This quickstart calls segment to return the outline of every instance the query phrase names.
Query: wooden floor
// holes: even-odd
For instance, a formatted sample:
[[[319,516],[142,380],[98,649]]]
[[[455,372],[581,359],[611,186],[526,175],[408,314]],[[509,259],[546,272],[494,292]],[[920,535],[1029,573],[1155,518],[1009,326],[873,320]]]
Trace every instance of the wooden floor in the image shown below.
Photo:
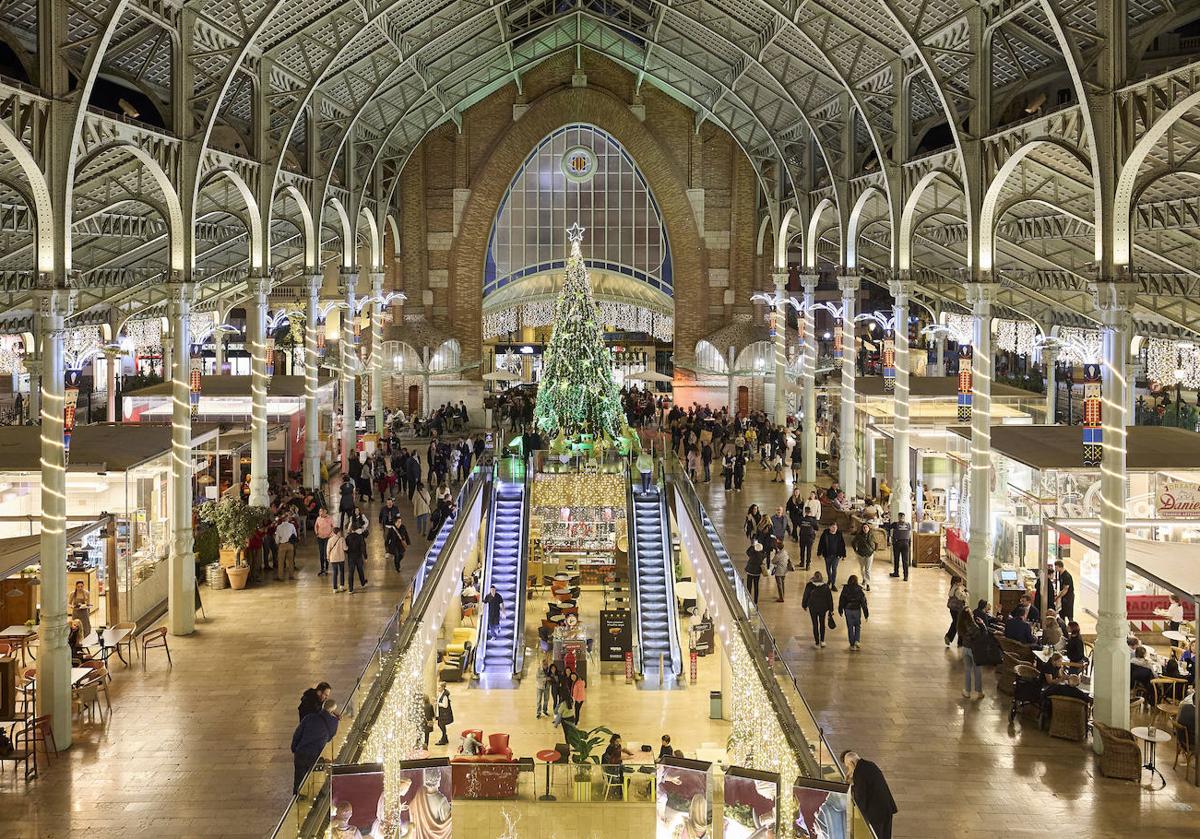
[[[949,578],[943,571],[925,568],[914,570],[908,583],[888,577],[881,554],[872,567],[873,587],[867,598],[871,617],[864,623],[861,652],[848,652],[844,624],[828,635],[826,649],[813,648],[809,617],[799,606],[806,574],[789,574],[787,602],[778,605],[764,580],[760,607],[836,752],[852,748],[882,767],[899,808],[894,825],[894,837],[1087,837],[1091,839],[1150,839],[1200,835],[1200,789],[1184,782],[1182,769],[1173,772],[1174,745],[1160,746],[1157,761],[1168,782],[1162,791],[1150,792],[1133,783],[1101,777],[1089,742],[1075,743],[1051,738],[1032,723],[1009,728],[1007,696],[997,698],[994,673],[984,669],[984,700],[974,703],[962,698],[962,670],[956,650],[945,648],[942,638],[950,622],[945,606]],[[792,485],[771,484],[768,472],[749,469],[743,491],[724,493],[722,483],[700,484],[701,495],[739,568],[748,543],[740,527],[751,502],[770,513],[785,500]],[[854,560],[839,566],[839,580],[859,570]]]
[[[299,694],[322,678],[344,692],[363,667],[424,546],[421,541],[410,551],[402,576],[386,567],[377,541],[367,568],[371,586],[364,594],[332,594],[325,578],[315,577],[315,549],[301,549],[303,568],[297,583],[272,583],[240,592],[203,590],[207,618],[190,638],[171,639],[174,668],[156,655],[147,673],[117,666],[112,687],[113,712],[104,724],[76,726],[76,744],[28,787],[7,768],[0,777],[0,837],[262,837],[270,831],[289,799],[291,774],[290,741]],[[895,824],[896,837],[1067,837],[1163,839],[1198,835],[1200,792],[1170,768],[1174,747],[1162,747],[1158,758],[1168,782],[1164,790],[1151,793],[1132,783],[1100,778],[1090,746],[1051,739],[1031,726],[1008,727],[1006,706],[995,698],[995,678],[985,674],[986,699],[974,704],[961,699],[961,670],[956,653],[944,647],[946,575],[920,568],[908,584],[890,579],[878,561],[861,653],[844,650],[844,629],[837,629],[824,651],[812,648],[807,617],[798,606],[805,575],[791,575],[787,603],[775,604],[764,586],[763,609],[835,749],[854,748],[883,767],[900,808]],[[717,482],[700,489],[739,566],[745,543],[740,526],[748,503],[776,506],[788,491],[754,468],[741,493],[724,493]]]

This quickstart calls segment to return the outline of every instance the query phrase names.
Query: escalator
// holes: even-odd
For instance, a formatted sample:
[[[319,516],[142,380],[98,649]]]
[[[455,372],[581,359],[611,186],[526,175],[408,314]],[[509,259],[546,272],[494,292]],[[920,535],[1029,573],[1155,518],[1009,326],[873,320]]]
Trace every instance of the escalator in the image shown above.
[[[630,531],[630,574],[637,612],[636,628],[639,646],[638,669],[649,681],[661,674],[663,683],[680,676],[682,665],[678,634],[678,621],[674,590],[674,573],[670,543],[670,532],[664,484],[653,483],[648,492],[642,493],[639,481],[632,474],[628,495],[628,523]]]
[[[488,687],[503,687],[521,671],[524,645],[524,609],[527,556],[528,495],[523,464],[514,458],[506,458],[497,464],[489,512],[484,574],[481,589],[482,598],[494,585],[504,604],[499,626],[493,637],[488,638],[488,606],[482,604],[479,625],[478,651],[475,660],[475,671],[487,681]]]
[[[734,567],[730,556],[724,545],[723,541],[717,531],[707,512],[701,507],[700,512],[702,526],[709,540],[713,547],[721,567],[731,584],[737,586],[737,573]]]

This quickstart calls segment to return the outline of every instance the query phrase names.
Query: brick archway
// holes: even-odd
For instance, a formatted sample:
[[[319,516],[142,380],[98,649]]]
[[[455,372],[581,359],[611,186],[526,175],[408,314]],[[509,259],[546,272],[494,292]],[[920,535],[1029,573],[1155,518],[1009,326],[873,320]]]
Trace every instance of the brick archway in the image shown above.
[[[533,102],[526,113],[503,134],[477,172],[450,257],[451,321],[454,334],[462,343],[464,364],[482,360],[482,282],[486,247],[494,217],[509,182],[536,143],[556,129],[568,123],[590,123],[612,134],[640,167],[658,203],[671,245],[673,265],[675,314],[675,365],[690,365],[696,343],[705,333],[708,319],[709,293],[702,241],[686,191],[686,182],[682,168],[644,125],[630,111],[628,105],[606,90],[594,88],[560,88]]]

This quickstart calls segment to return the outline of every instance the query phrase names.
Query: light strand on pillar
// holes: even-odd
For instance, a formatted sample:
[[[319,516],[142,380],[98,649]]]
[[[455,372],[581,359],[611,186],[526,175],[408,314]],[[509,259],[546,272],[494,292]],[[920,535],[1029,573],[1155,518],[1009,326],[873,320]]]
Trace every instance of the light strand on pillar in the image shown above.
[[[1083,465],[1093,467],[1101,465],[1103,457],[1102,402],[1102,368],[1100,364],[1088,363],[1083,366],[1084,382],[1083,411]]]
[[[959,422],[969,422],[972,418],[973,386],[972,364],[973,358],[973,349],[970,344],[960,343],[958,347],[959,366],[957,383],[958,387],[957,414]]]

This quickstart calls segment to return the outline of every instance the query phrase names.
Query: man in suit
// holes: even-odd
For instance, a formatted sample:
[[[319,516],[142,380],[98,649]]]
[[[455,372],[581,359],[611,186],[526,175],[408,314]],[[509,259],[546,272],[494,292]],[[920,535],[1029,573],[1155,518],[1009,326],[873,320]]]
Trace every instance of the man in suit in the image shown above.
[[[854,751],[842,752],[841,759],[851,784],[851,795],[854,803],[873,830],[877,839],[891,839],[893,818],[898,809],[885,778],[879,767],[875,763],[863,759]]]
[[[1024,607],[1018,606],[1010,615],[1005,624],[1005,637],[1031,646],[1035,645],[1036,641],[1029,623],[1026,619],[1026,612]]]

